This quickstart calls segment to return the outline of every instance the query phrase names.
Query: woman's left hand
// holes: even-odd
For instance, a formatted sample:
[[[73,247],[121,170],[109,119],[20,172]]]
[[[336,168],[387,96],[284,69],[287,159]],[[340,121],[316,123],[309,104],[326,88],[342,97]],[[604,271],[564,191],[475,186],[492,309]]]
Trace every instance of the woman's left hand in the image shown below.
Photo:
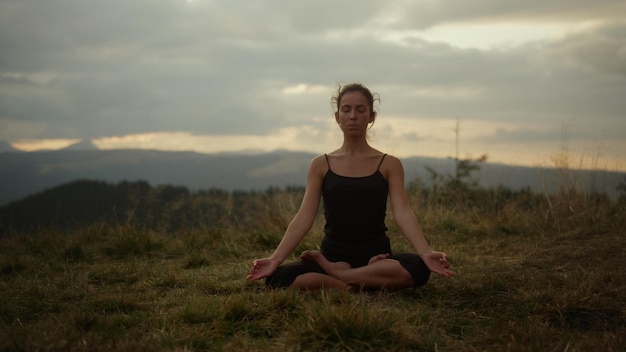
[[[449,278],[455,275],[453,271],[448,268],[451,266],[446,254],[442,252],[430,251],[420,255],[422,259],[431,271],[438,274]]]

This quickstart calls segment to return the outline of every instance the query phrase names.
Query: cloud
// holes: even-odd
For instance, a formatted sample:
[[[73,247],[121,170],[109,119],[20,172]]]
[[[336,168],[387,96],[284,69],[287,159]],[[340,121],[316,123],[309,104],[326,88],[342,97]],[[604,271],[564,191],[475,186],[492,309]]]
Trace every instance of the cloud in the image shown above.
[[[328,133],[328,122],[325,126],[317,125],[302,126],[295,128],[282,128],[266,135],[256,134],[221,135],[202,135],[185,132],[170,132],[135,134],[120,136],[99,138],[92,141],[99,149],[130,149],[134,148],[155,150],[188,151],[204,152],[208,153],[217,152],[258,151],[267,152],[280,149],[295,151],[309,151],[322,152],[320,145],[335,144],[339,142],[339,134]]]
[[[545,1],[540,0],[520,1],[479,0],[463,1],[447,0],[433,1],[424,0],[420,1],[400,1],[392,2],[397,6],[393,6],[394,18],[398,18],[397,24],[421,29],[443,24],[454,23],[509,22],[567,22],[619,20],[626,9],[626,4],[620,1],[608,0],[591,1],[587,0],[567,0]]]
[[[626,8],[625,2],[576,0],[509,2],[496,0],[454,1],[334,1],[298,2],[283,0],[244,2],[220,0],[109,1],[61,0],[50,1],[0,0],[0,138],[11,141],[39,139],[91,139],[143,143],[138,136],[153,136],[153,140],[190,138],[198,143],[209,145],[200,135],[229,144],[238,138],[260,141],[292,131],[315,130],[320,141],[336,141],[319,136],[334,133],[330,100],[339,82],[360,81],[380,94],[379,120],[374,128],[379,144],[387,137],[396,141],[387,146],[407,154],[400,141],[426,152],[442,148],[435,142],[451,143],[450,128],[457,119],[471,126],[481,126],[483,133],[475,136],[496,144],[502,137],[531,142],[543,137],[557,144],[560,128],[571,122],[571,141],[624,140],[626,101],[623,96],[626,91],[626,24],[620,17]],[[282,142],[297,147],[293,139],[277,137]],[[479,128],[467,128],[469,138]]]
[[[554,60],[559,60],[567,64],[584,68],[589,69],[597,70],[601,73],[626,77],[626,20],[625,22],[608,26],[600,27],[590,31],[571,36],[552,44],[548,52]]]
[[[17,141],[13,143],[13,147],[20,150],[25,151],[52,150],[56,150],[67,147],[80,141],[81,140],[75,139],[38,139],[36,140],[25,140]]]
[[[526,142],[541,142],[559,140],[566,140],[566,134],[564,130],[560,134],[558,130],[546,130],[538,128],[533,129],[529,128],[510,129],[496,128],[494,133],[489,136],[481,138],[483,141],[486,140],[497,142],[513,143]]]

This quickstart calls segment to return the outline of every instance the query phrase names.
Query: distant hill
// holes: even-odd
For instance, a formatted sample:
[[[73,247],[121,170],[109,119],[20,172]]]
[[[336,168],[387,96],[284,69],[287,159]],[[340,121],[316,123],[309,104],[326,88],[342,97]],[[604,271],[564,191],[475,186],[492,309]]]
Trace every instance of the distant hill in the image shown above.
[[[81,150],[81,151],[90,150],[98,150],[97,146],[90,141],[92,140],[82,140],[78,142],[70,145],[62,149],[62,151]]]
[[[181,211],[185,214],[175,219],[164,214],[174,214],[173,208],[181,208],[172,205],[176,201],[188,198],[190,193],[186,188],[178,186],[164,186],[152,187],[146,181],[110,183],[88,180],[78,180],[47,189],[0,208],[0,237],[5,237],[12,231],[28,231],[42,227],[63,230],[77,226],[97,223],[124,224],[131,220],[135,225],[153,228],[166,221],[171,225],[190,216],[196,220],[200,219],[204,220],[211,215],[206,204],[202,207],[202,213],[197,216],[187,207]]]
[[[2,140],[0,140],[0,153],[9,152],[19,152],[21,151],[17,149],[12,146],[9,142]]]
[[[0,153],[0,206],[55,186],[77,180],[95,180],[116,183],[122,181],[146,181],[152,185],[172,185],[183,186],[193,191],[217,188],[228,191],[237,190],[262,190],[269,187],[304,186],[308,164],[315,155],[310,153],[281,151],[256,154],[223,153],[215,154],[203,154],[192,152],[170,152],[146,150],[78,150],[20,153]],[[535,168],[486,163],[475,175],[483,186],[490,187],[500,185],[513,189],[528,188],[537,191],[554,191],[566,177],[589,189],[615,194],[616,186],[625,179],[626,174],[606,171],[570,171],[569,175],[560,174],[559,170],[544,168]],[[426,166],[440,174],[454,174],[454,160],[416,157],[403,159],[407,182],[418,178],[427,184],[431,178]]]
[[[192,191],[213,188],[228,190],[248,190],[263,189],[271,186],[304,185],[306,170],[312,154],[283,152],[249,155],[243,155],[230,153],[218,154],[203,154],[191,152],[168,152],[144,150],[61,150],[57,151],[22,153],[0,153],[0,206],[54,186],[80,179],[86,179],[112,182],[145,180],[152,185],[170,184],[184,186]]]

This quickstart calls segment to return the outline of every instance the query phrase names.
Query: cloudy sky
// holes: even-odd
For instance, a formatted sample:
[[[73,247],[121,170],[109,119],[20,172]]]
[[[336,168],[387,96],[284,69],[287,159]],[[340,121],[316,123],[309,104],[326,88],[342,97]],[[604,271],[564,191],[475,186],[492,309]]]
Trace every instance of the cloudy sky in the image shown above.
[[[0,139],[22,150],[61,148],[80,140],[90,140],[100,148],[147,148],[206,152],[280,149],[329,152],[341,143],[341,134],[333,119],[330,98],[340,82],[362,82],[380,95],[379,116],[370,134],[373,146],[401,157],[416,155],[446,157],[455,155],[455,127],[458,123],[460,157],[477,157],[486,153],[493,162],[549,166],[567,159],[570,164],[626,171],[626,0],[415,0],[294,1],[290,0],[0,0]]]

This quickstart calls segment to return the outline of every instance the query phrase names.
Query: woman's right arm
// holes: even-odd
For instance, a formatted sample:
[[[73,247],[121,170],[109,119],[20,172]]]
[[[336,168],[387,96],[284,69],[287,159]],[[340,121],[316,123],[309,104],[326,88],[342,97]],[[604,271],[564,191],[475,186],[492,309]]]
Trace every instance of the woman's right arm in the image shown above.
[[[311,161],[307,174],[306,189],[299,209],[287,228],[280,243],[270,257],[262,259],[255,260],[252,268],[247,278],[252,281],[260,279],[271,275],[277,266],[281,264],[298,245],[306,234],[311,228],[315,220],[318,211],[321,195],[323,175],[326,171],[326,162],[323,156],[318,156]]]

